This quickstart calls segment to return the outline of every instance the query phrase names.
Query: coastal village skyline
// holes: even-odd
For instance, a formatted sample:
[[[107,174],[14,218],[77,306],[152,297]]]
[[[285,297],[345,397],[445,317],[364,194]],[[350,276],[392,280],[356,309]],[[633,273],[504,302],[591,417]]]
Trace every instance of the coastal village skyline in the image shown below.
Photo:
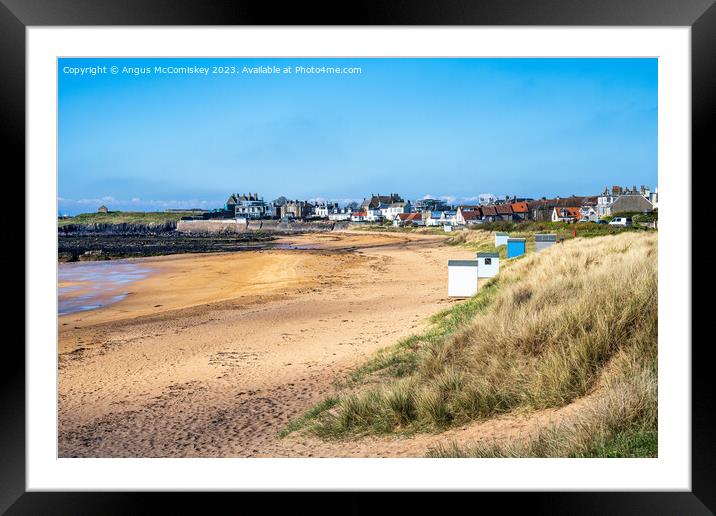
[[[536,198],[596,194],[607,184],[657,185],[657,59],[443,59],[62,59],[58,61],[58,206],[60,213],[77,214],[110,202],[115,209],[145,211],[185,208],[211,209],[223,203],[227,190],[252,189],[270,201],[282,195],[298,199],[359,202],[372,192],[399,192],[410,200],[428,196],[456,203],[472,202],[482,193]],[[154,66],[201,67],[223,70],[252,65],[270,66],[299,65],[349,66],[361,73],[285,75],[199,74],[78,74],[71,71],[92,66],[155,70]]]
[[[428,196],[414,200],[403,198],[398,192],[385,195],[372,193],[360,202],[354,201],[346,203],[292,199],[283,196],[267,202],[258,192],[231,193],[222,207],[209,209],[193,208],[164,210],[179,214],[185,223],[226,222],[242,224],[272,220],[287,223],[296,221],[313,222],[391,224],[397,227],[414,226],[443,226],[448,232],[453,226],[461,227],[492,222],[530,220],[560,222],[586,222],[605,223],[616,215],[631,214],[649,214],[658,210],[658,188],[614,185],[603,189],[598,195],[537,198],[483,194],[468,203],[454,203]],[[103,204],[97,210],[100,214],[119,213]]]
[[[164,201],[149,201],[149,206],[137,198],[126,200],[116,199],[110,195],[98,198],[84,199],[77,203],[74,210],[63,210],[58,206],[58,216],[64,217],[93,212],[99,209],[111,211],[145,211],[149,212],[178,211],[215,211],[226,207],[226,200],[193,200],[168,202]],[[597,197],[595,193],[574,192],[564,195],[556,194],[536,196],[526,196],[509,193],[501,195],[486,192],[475,195],[460,196],[450,195],[441,195],[403,196],[413,205],[422,201],[437,201],[446,207],[456,208],[460,206],[500,204],[513,199],[521,199],[531,201],[553,199],[584,198]],[[264,195],[253,190],[231,193],[237,197],[243,195],[249,196],[254,195],[266,204],[281,204],[285,201],[300,201],[316,207],[324,206],[351,207],[359,206],[372,196],[381,196],[380,189],[362,197],[347,197],[329,198],[318,196],[303,199],[283,193],[279,195]],[[658,193],[658,187],[640,185],[638,189],[649,198]],[[618,189],[628,191],[630,186],[613,186],[600,189],[600,193],[607,190]],[[637,185],[630,187],[637,192]],[[63,199],[60,197],[58,205],[62,204]],[[143,209],[137,209],[141,204]]]

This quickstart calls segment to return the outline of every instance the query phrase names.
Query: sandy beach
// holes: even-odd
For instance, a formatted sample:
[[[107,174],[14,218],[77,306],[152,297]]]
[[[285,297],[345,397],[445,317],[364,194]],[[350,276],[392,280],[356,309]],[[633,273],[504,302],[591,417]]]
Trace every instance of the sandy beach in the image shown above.
[[[175,457],[328,456],[422,456],[428,443],[401,440],[330,443],[291,437],[278,439],[277,431],[333,390],[333,384],[377,350],[424,328],[428,316],[457,301],[446,298],[447,258],[470,258],[471,251],[442,244],[442,236],[355,232],[293,236],[285,240],[303,250],[272,250],[214,254],[179,255],[140,259],[154,273],[130,285],[125,299],[104,308],[59,316],[59,457]]]

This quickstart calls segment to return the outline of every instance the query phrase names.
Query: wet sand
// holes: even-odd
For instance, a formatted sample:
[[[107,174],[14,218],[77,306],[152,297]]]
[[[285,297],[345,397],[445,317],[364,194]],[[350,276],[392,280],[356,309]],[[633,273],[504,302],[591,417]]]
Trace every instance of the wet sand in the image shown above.
[[[141,259],[141,263],[156,272],[132,284],[125,299],[104,308],[59,316],[59,456],[64,457],[222,457],[281,456],[423,456],[425,446],[398,442],[388,444],[375,441],[340,445],[293,438],[278,439],[277,431],[333,390],[333,383],[376,351],[426,327],[426,317],[458,301],[447,299],[447,259],[473,257],[469,250],[443,245],[441,236],[348,232],[287,237],[280,242],[302,250],[273,250],[197,255],[179,255]]]

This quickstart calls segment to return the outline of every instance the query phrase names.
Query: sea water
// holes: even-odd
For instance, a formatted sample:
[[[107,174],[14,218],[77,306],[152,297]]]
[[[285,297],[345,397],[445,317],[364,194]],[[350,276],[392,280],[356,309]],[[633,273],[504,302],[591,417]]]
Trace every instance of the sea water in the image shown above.
[[[128,295],[131,284],[146,277],[152,272],[151,268],[140,263],[118,260],[110,260],[98,262],[84,262],[60,263],[58,269],[58,315],[64,315],[82,311],[97,309],[120,301]]]

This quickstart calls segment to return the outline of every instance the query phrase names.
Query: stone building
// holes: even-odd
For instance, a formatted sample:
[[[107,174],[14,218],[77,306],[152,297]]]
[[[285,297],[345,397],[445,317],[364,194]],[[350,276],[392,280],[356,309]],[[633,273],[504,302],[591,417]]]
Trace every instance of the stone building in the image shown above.
[[[250,193],[246,194],[232,194],[227,200],[225,207],[228,217],[238,217],[252,219],[267,218],[273,215],[271,205],[263,200],[257,193]]]
[[[602,194],[598,197],[596,210],[598,217],[611,216],[617,213],[633,212],[646,213],[653,211],[654,207],[652,199],[656,200],[655,191],[653,194],[649,188],[642,185],[638,191],[635,185],[630,189],[626,187],[613,186],[610,191],[606,186]]]
[[[293,218],[302,219],[310,216],[313,210],[313,205],[307,201],[291,200],[281,206],[281,218]]]

